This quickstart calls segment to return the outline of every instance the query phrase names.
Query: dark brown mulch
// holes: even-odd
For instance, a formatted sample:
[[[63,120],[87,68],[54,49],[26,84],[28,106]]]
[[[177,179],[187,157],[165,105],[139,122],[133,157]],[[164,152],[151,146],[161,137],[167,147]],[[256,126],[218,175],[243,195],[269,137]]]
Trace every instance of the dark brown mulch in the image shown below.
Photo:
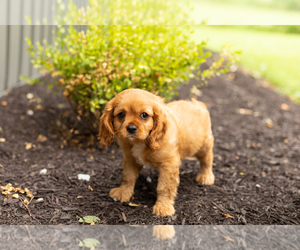
[[[172,224],[176,225],[213,224],[227,225],[232,224],[300,224],[300,106],[270,89],[262,86],[264,81],[255,79],[239,70],[234,73],[217,77],[209,81],[208,87],[201,87],[202,95],[198,99],[207,103],[211,114],[215,143],[214,171],[216,178],[214,186],[199,186],[194,180],[199,168],[199,163],[188,159],[182,162],[178,195],[175,206],[176,214],[171,217],[162,218],[152,215],[152,210],[156,197],[157,173],[151,169],[144,169],[141,173],[136,185],[134,198],[131,202],[142,206],[134,207],[114,201],[108,197],[109,190],[118,186],[122,180],[122,152],[114,144],[109,147],[88,146],[89,137],[80,138],[65,145],[64,139],[57,131],[66,123],[61,113],[68,112],[68,105],[64,103],[62,94],[52,95],[52,91],[38,85],[18,87],[0,99],[0,138],[5,138],[5,142],[0,142],[0,185],[4,186],[8,183],[31,190],[35,197],[29,206],[32,218],[21,201],[11,198],[7,199],[0,193],[0,224],[79,224],[77,216],[94,215],[100,218],[102,224]],[[193,80],[189,84],[180,89],[178,99],[189,99],[189,88],[197,82]],[[90,182],[78,180],[77,174],[91,174]],[[250,115],[241,114],[239,108],[253,111]],[[47,136],[47,140],[43,142],[36,141],[39,135]],[[280,109],[283,102],[290,106],[290,111]],[[26,97],[26,93],[33,93],[35,100],[31,101]],[[234,218],[227,218],[219,213],[230,214]],[[43,175],[39,171],[47,168],[47,173]],[[33,115],[28,115],[28,110],[33,110]],[[37,98],[42,101],[38,107]],[[38,198],[44,199],[38,203]]]

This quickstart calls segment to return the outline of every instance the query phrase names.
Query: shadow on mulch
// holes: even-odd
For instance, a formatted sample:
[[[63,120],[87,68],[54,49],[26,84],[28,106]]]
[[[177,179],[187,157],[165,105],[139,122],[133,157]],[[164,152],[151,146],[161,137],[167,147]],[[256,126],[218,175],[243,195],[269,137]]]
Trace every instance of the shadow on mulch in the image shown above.
[[[292,102],[287,98],[264,86],[264,82],[253,78],[240,70],[211,79],[207,87],[200,88],[202,94],[198,99],[205,102],[209,108],[215,138],[214,157],[214,171],[216,178],[215,184],[211,186],[199,186],[194,180],[200,167],[197,161],[183,160],[180,172],[180,184],[175,205],[176,213],[173,217],[160,218],[151,214],[156,197],[157,173],[152,169],[143,169],[136,184],[134,198],[130,201],[141,206],[135,207],[113,201],[108,195],[111,189],[120,185],[122,180],[122,151],[113,144],[109,147],[91,146],[87,147],[87,139],[83,141],[82,146],[78,148],[64,143],[60,135],[55,132],[59,126],[63,126],[64,121],[60,120],[61,114],[69,109],[61,93],[53,96],[50,90],[38,85],[31,86],[27,85],[15,89],[0,99],[0,154],[0,185],[4,186],[9,183],[16,187],[27,188],[36,196],[29,205],[32,218],[20,200],[11,198],[7,199],[0,193],[0,224],[79,224],[77,216],[95,215],[101,219],[101,224],[146,224],[203,225],[218,224],[222,225],[245,224],[300,224],[300,106]],[[182,86],[176,99],[189,99],[189,88],[198,82],[192,79],[188,85]],[[89,182],[78,180],[77,174],[88,174],[92,177]],[[35,96],[31,101],[26,97],[27,93],[31,93]],[[47,174],[40,174],[41,169],[47,169]],[[233,218],[226,218],[223,214],[230,214]]]

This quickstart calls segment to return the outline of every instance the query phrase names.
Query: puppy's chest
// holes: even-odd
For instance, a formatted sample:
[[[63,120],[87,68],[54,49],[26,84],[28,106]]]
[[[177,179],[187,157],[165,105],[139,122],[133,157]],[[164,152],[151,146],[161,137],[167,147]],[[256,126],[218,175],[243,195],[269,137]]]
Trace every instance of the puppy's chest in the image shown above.
[[[136,159],[139,164],[144,165],[148,167],[152,167],[153,165],[153,164],[149,158],[149,156],[146,151],[147,151],[145,144],[137,144],[133,146],[132,150],[131,150],[133,155]]]

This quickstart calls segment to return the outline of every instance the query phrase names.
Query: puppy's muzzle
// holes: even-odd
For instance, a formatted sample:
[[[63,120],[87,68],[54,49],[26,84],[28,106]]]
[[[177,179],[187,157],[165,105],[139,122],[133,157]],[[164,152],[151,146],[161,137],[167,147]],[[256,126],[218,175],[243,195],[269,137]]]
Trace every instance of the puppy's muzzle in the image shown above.
[[[130,134],[135,134],[138,128],[138,127],[134,125],[130,125],[126,127],[127,132]]]

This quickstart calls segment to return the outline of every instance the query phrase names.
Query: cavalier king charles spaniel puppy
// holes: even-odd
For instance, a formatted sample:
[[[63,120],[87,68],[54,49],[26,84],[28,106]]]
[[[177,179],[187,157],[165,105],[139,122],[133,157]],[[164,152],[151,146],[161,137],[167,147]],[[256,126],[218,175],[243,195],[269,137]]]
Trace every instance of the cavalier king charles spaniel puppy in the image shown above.
[[[159,173],[157,191],[157,199],[153,209],[153,214],[161,216],[171,216],[175,213],[174,204],[179,183],[179,167],[183,158],[190,156],[194,156],[200,161],[201,167],[196,179],[199,184],[206,185],[213,185],[215,178],[212,171],[213,159],[213,149],[214,139],[211,128],[211,122],[209,113],[204,103],[192,99],[192,101],[176,101],[166,104],[164,103],[164,99],[160,97],[143,90],[137,89],[128,89],[115,96],[112,100],[108,102],[100,119],[100,131],[99,135],[101,144],[107,146],[113,142],[116,134],[117,141],[123,152],[123,181],[120,187],[112,189],[109,194],[115,201],[128,202],[133,194],[136,180],[143,166],[149,166],[157,169]]]

